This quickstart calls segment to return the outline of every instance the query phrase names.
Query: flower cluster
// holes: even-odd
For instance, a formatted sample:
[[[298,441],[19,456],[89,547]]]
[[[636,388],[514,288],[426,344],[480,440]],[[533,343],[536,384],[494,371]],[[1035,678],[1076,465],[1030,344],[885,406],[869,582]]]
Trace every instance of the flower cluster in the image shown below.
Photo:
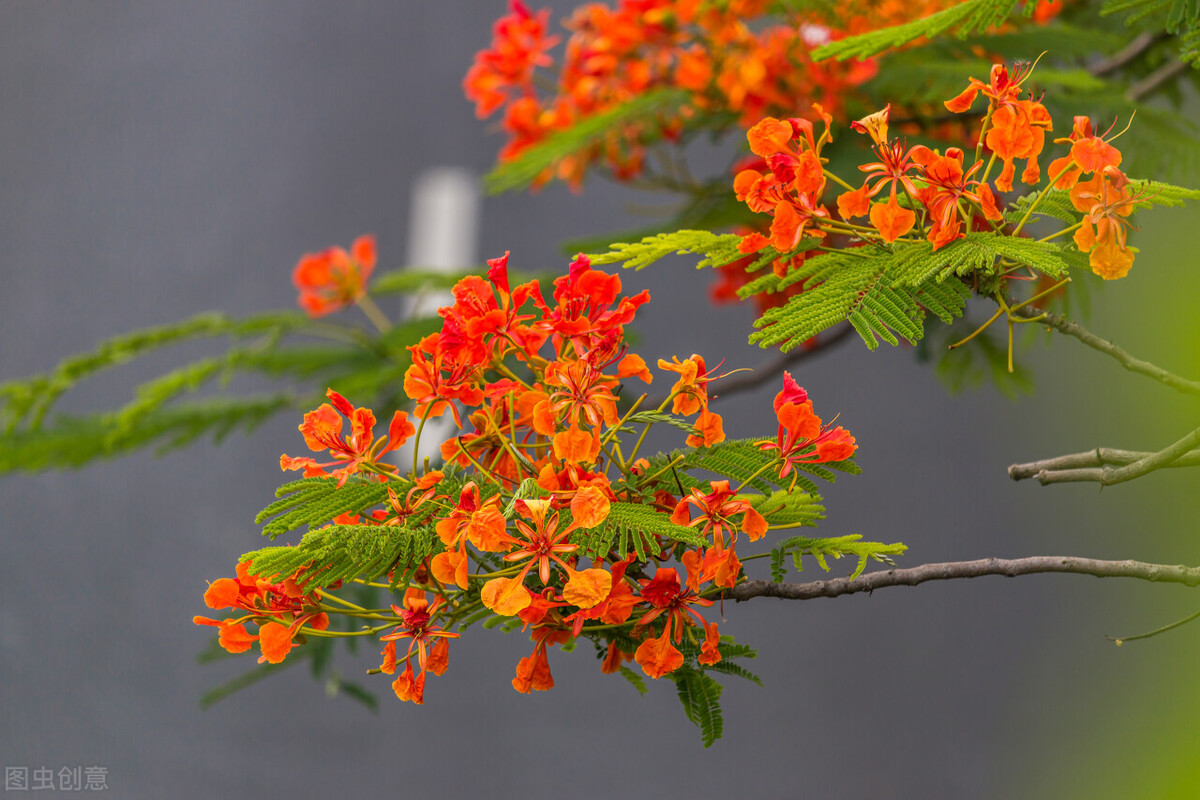
[[[1000,196],[1013,190],[1017,160],[1025,163],[1019,180],[1033,187],[1044,181],[1038,162],[1053,122],[1045,106],[1022,88],[1031,73],[1031,65],[1020,65],[1011,72],[1002,64],[994,65],[987,83],[972,78],[966,90],[944,104],[952,113],[968,112],[981,94],[988,99],[974,159],[957,146],[938,151],[889,135],[890,106],[854,122],[850,128],[871,138],[874,160],[859,166],[865,177],[858,187],[831,172],[820,151],[830,140],[831,116],[819,105],[813,105],[814,116],[824,122],[825,131],[814,139],[814,124],[805,118],[762,119],[746,133],[750,149],[757,159],[738,172],[732,184],[737,197],[754,212],[771,215],[769,233],[749,232],[741,239],[740,251],[754,254],[770,246],[786,257],[775,265],[784,272],[804,261],[788,255],[806,238],[820,240],[839,235],[848,246],[927,239],[935,251],[977,230],[1018,237],[1032,212],[1050,189],[1069,190],[1070,201],[1084,216],[1073,238],[1081,251],[1090,253],[1091,269],[1106,280],[1125,276],[1134,256],[1127,244],[1128,217],[1140,197],[1130,193],[1128,178],[1118,169],[1122,156],[1109,140],[1095,134],[1088,118],[1077,117],[1070,137],[1054,141],[1071,145],[1069,154],[1050,162],[1046,185],[1015,224],[1007,222]],[[830,181],[844,187],[832,209],[823,197]],[[850,221],[866,216],[870,227]],[[993,177],[991,172],[998,161],[1002,169]]]
[[[677,89],[688,99],[681,108],[662,112],[652,123],[630,123],[615,127],[601,143],[563,159],[537,182],[558,178],[578,187],[588,166],[600,161],[620,179],[635,177],[643,170],[647,142],[663,137],[676,139],[691,119],[708,111],[733,112],[745,128],[766,114],[778,114],[815,100],[836,113],[877,70],[873,61],[812,61],[811,50],[830,41],[925,15],[948,5],[941,0],[922,0],[916,3],[858,2],[840,5],[836,21],[810,10],[777,16],[773,4],[761,0],[618,0],[614,6],[591,2],[579,8],[565,23],[569,33],[556,77],[536,71],[555,65],[549,53],[559,38],[548,33],[548,12],[532,13],[518,0],[513,0],[511,13],[496,22],[492,45],[479,53],[464,82],[464,90],[481,118],[502,110],[501,125],[510,137],[499,158],[508,161],[554,132],[566,130],[588,118],[656,90]]]
[[[219,621],[196,617],[197,623],[220,626],[220,644],[240,653],[259,640],[265,660],[280,662],[298,636],[331,636],[330,617],[345,616],[352,624],[338,636],[378,635],[384,646],[378,672],[396,676],[392,687],[400,699],[422,704],[427,674],[440,675],[447,669],[450,641],[481,614],[512,621],[529,632],[534,650],[518,663],[512,685],[520,692],[552,688],[548,654],[552,648],[588,638],[603,655],[602,671],[617,672],[631,659],[652,679],[669,675],[690,661],[699,669],[723,660],[719,626],[702,612],[744,576],[737,537],[760,540],[772,529],[802,524],[796,510],[813,501],[797,473],[820,464],[846,468],[856,442],[843,428],[822,427],[806,394],[788,374],[775,401],[778,439],[728,442],[709,390],[719,378],[699,355],[656,362],[673,383],[655,410],[642,410],[647,394],[629,401],[626,383],[650,384],[655,376],[642,358],[628,350],[625,332],[649,294],[624,295],[620,277],[593,268],[587,257],[578,256],[547,297],[537,281],[511,285],[506,255],[488,262],[487,277],[467,276],[453,288],[453,304],[441,309],[442,329],[413,345],[403,388],[414,405],[416,426],[404,410],[393,415],[386,438],[374,438],[375,415],[329,390],[330,402],[307,414],[299,428],[310,450],[330,453],[332,462],[282,456],[281,467],[334,483],[337,493],[386,484],[387,502],[330,517],[332,537],[355,531],[426,538],[428,550],[388,567],[388,579],[403,598],[386,609],[366,609],[338,596],[323,578],[331,565],[315,558],[289,576],[255,575],[258,557],[251,553],[238,566],[237,578],[214,580],[204,598],[211,608],[232,608],[241,616]],[[381,460],[411,438],[417,446],[427,420],[449,414],[460,430],[440,446],[445,466],[433,471],[414,460],[411,472]],[[685,450],[650,458],[639,453],[649,427],[662,422],[688,430]],[[718,479],[692,477],[689,468],[720,475]],[[732,447],[730,460],[702,460]]]

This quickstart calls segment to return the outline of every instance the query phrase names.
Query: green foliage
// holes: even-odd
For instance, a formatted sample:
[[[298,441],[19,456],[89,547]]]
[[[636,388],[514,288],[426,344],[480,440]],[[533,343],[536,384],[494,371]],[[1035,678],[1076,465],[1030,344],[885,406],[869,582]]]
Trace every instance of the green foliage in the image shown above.
[[[1181,61],[1200,67],[1200,0],[1106,0],[1101,10],[1102,15],[1122,14],[1126,16],[1127,24],[1141,23],[1145,27],[1161,30],[1179,37]]]
[[[736,249],[742,237],[734,234],[716,234],[702,230],[680,230],[646,237],[637,243],[611,243],[609,252],[589,256],[594,266],[623,262],[625,267],[640,269],[670,254],[700,254],[705,257],[697,264],[697,268],[708,266],[719,267],[746,257]]]
[[[371,295],[406,294],[414,294],[421,291],[438,290],[449,290],[462,278],[478,272],[471,270],[458,270],[449,272],[437,270],[406,268],[387,272],[373,279],[370,287]]]
[[[0,422],[6,434],[12,434],[22,423],[30,430],[37,430],[59,397],[84,378],[125,363],[153,351],[194,339],[229,335],[236,338],[267,333],[277,335],[302,325],[307,319],[300,313],[275,313],[261,315],[238,321],[216,313],[207,313],[174,324],[150,328],[111,338],[100,343],[95,350],[66,359],[50,372],[26,379],[0,384],[0,398],[4,404],[0,411]]]
[[[899,342],[892,330],[911,342],[921,339],[926,309],[948,322],[961,314],[969,291],[957,281],[942,283],[930,281],[918,286],[902,285],[903,275],[893,276],[889,270],[897,259],[896,253],[880,248],[859,248],[853,256],[846,251],[807,259],[801,267],[793,271],[794,280],[821,279],[819,284],[790,299],[786,305],[767,310],[754,324],[760,330],[751,335],[750,341],[764,347],[777,346],[786,352],[830,327],[848,320],[871,349],[876,349],[879,338],[894,345]],[[942,269],[943,258],[929,253],[925,259],[919,258],[924,243],[912,243],[895,249],[901,256],[913,254],[902,262],[908,271]]]
[[[687,103],[688,93],[673,89],[666,89],[641,95],[628,102],[580,121],[569,128],[555,132],[539,142],[523,150],[517,157],[498,166],[483,179],[486,192],[494,194],[527,187],[546,170],[554,166],[563,158],[601,143],[615,132],[633,126],[642,126],[647,137],[660,135],[658,125],[648,125],[664,115],[676,112]]]
[[[393,407],[409,402],[398,393],[403,374],[412,360],[405,347],[440,326],[438,317],[418,318],[398,325],[374,340],[357,331],[314,320],[298,312],[272,312],[237,320],[221,314],[204,314],[177,324],[136,331],[104,341],[94,351],[67,359],[49,372],[0,385],[0,471],[74,468],[156,444],[161,452],[184,446],[207,434],[219,441],[235,430],[250,430],[274,414],[287,409],[308,410],[323,401],[323,387],[332,386],[364,405],[383,400]],[[115,410],[46,420],[59,399],[83,380],[157,350],[195,340],[219,337],[235,340],[224,353],[195,360],[135,387],[132,400]],[[221,390],[237,373],[255,373],[300,386],[273,394],[242,397],[219,395],[195,402],[181,399],[206,389]],[[296,336],[324,339],[322,345],[292,341]]]
[[[1131,179],[1128,189],[1131,195],[1138,198],[1136,208],[1145,208],[1155,205],[1167,207],[1175,207],[1184,205],[1187,200],[1200,200],[1200,190],[1177,186],[1162,182],[1143,179]]]
[[[719,702],[723,687],[714,679],[701,670],[685,665],[670,673],[670,677],[676,685],[677,694],[688,719],[700,729],[701,737],[705,748],[709,747],[723,734],[723,718]]]
[[[624,558],[631,552],[635,553],[638,559],[643,561],[659,552],[659,547],[653,538],[657,536],[694,547],[703,544],[705,538],[691,528],[670,522],[670,515],[645,505],[620,502],[615,502],[610,505],[609,515],[604,522],[592,529],[574,534],[571,541],[580,545],[580,552],[593,557],[600,557],[614,550],[619,558]]]
[[[750,499],[751,504],[771,525],[792,527],[797,526],[815,526],[818,519],[824,518],[824,509],[811,494],[795,491],[790,493],[784,490],[779,490],[769,495],[759,495]]]
[[[618,673],[627,680],[640,694],[645,695],[648,691],[647,687],[643,678],[639,675],[627,667],[621,666]]]
[[[960,38],[995,27],[1007,20],[1021,0],[968,0],[921,19],[850,37],[815,48],[812,54],[814,60],[864,58],[901,46],[922,38],[931,38],[952,30]]]
[[[638,411],[628,417],[622,427],[622,432],[631,432],[635,429],[629,426],[637,424],[666,424],[686,432],[690,435],[694,433],[695,429],[692,423],[683,418],[670,413],[654,411]]]
[[[270,539],[304,526],[323,525],[343,513],[359,514],[383,502],[387,497],[388,484],[362,481],[352,478],[340,489],[333,478],[312,477],[287,483],[277,489],[276,494],[280,499],[268,506],[255,517],[256,525],[265,523],[262,533]],[[392,486],[401,495],[408,486]]]
[[[831,569],[827,561],[828,557],[839,559],[845,556],[854,556],[858,561],[849,577],[853,579],[861,574],[869,560],[874,560],[894,566],[891,556],[903,554],[908,547],[901,543],[884,544],[880,542],[862,541],[861,534],[828,538],[812,538],[796,536],[780,541],[771,552],[771,576],[773,581],[780,582],[785,578],[784,559],[790,554],[794,568],[798,571],[803,571],[802,556],[811,555],[826,573]]]
[[[307,565],[304,586],[307,590],[328,586],[339,581],[360,577],[370,580],[395,570],[393,585],[401,584],[406,580],[408,573],[429,556],[442,550],[441,542],[430,527],[409,528],[387,525],[331,525],[308,531],[296,546],[266,547],[243,555],[239,561],[253,563],[256,574],[265,577],[285,578],[293,574],[301,567]]]
[[[120,413],[77,417],[65,416],[57,418],[52,427],[39,430],[23,430],[0,436],[0,474],[20,471],[61,470],[81,467],[95,460],[115,457],[157,444],[159,453],[181,448],[206,435],[218,443],[235,430],[249,431],[280,411],[295,407],[296,401],[291,395],[262,395],[243,398],[219,398],[178,405],[144,414],[132,428],[122,421]]]

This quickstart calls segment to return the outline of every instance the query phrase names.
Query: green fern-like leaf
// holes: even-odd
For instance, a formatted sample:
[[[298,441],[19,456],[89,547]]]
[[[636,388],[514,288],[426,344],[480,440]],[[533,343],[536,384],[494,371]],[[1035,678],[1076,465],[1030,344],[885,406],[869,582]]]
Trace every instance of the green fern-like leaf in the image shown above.
[[[1019,0],[967,0],[922,19],[850,37],[815,48],[812,55],[815,60],[865,58],[904,45],[922,38],[931,38],[953,30],[961,38],[978,31],[984,31],[1005,22],[1018,4]]]
[[[442,550],[440,539],[427,527],[412,529],[395,526],[361,525],[332,525],[308,531],[295,547],[266,547],[243,555],[240,561],[253,563],[256,574],[265,577],[287,577],[303,566],[309,567],[305,573],[305,589],[324,587],[340,581],[361,576],[369,580],[395,570],[395,583],[400,584],[411,570],[429,556]]]
[[[679,468],[690,470],[706,470],[729,478],[742,485],[754,476],[749,485],[763,494],[771,494],[779,487],[777,474],[760,472],[774,457],[759,448],[760,439],[727,440],[718,444],[686,451]]]
[[[697,264],[697,268],[708,266],[721,266],[746,257],[736,249],[742,237],[732,234],[717,234],[702,230],[680,230],[646,237],[637,243],[611,243],[609,252],[589,256],[593,264],[599,265],[623,262],[625,267],[640,269],[660,259],[673,254],[701,254],[705,257]]]
[[[113,414],[94,415],[86,417],[57,417],[53,426],[38,430],[20,430],[0,437],[0,474],[8,472],[79,468],[95,460],[115,457],[157,444],[160,451],[179,449],[206,435],[219,442],[236,430],[249,431],[280,411],[296,406],[296,399],[288,394],[242,398],[219,398],[174,406],[144,414],[132,428]]]
[[[1101,9],[1101,15],[1124,14],[1128,24],[1142,23],[1148,26],[1152,26],[1179,37],[1181,59],[1186,63],[1200,66],[1200,0],[1106,0]]]
[[[811,555],[825,572],[831,571],[827,558],[839,559],[845,556],[856,557],[856,565],[850,576],[851,579],[858,577],[863,571],[869,559],[892,565],[892,556],[903,554],[908,547],[901,543],[887,543],[863,541],[860,534],[828,538],[790,537],[778,543],[772,552],[772,564],[778,562],[781,568],[783,556],[790,554],[796,571],[803,571],[802,555]],[[772,571],[773,580],[782,580],[782,572],[777,573],[773,566]]]
[[[640,694],[644,695],[649,691],[643,678],[639,675],[627,667],[623,666],[619,668],[619,672]]]
[[[387,496],[388,484],[352,480],[339,489],[333,478],[312,478],[287,484],[279,490],[284,494],[281,500],[271,504],[255,518],[259,524],[266,522],[263,528],[263,535],[272,539],[303,526],[321,525],[344,513],[358,514],[383,502]],[[295,503],[288,502],[297,494],[303,495]],[[403,489],[393,485],[401,494]],[[270,520],[276,513],[281,515]]]
[[[853,257],[840,253],[808,259],[796,272],[800,274],[816,273],[824,278],[820,284],[794,297],[784,306],[770,309],[754,322],[758,329],[749,339],[763,347],[777,346],[784,351],[790,350],[830,327],[849,320],[870,349],[878,346],[878,337],[896,344],[892,330],[914,343],[922,337],[925,309],[920,300],[921,288],[892,287],[888,272],[894,255],[881,248]],[[939,306],[944,307],[949,303],[958,315],[965,304],[965,287],[956,305],[950,293],[939,291]],[[837,263],[836,271],[825,270],[830,263]]]
[[[779,490],[769,495],[760,495],[750,500],[752,506],[773,526],[791,527],[796,526],[815,526],[818,520],[824,518],[824,508],[812,495],[802,492],[788,492],[784,490]]]
[[[702,739],[705,748],[710,747],[723,733],[723,718],[719,704],[723,687],[717,681],[706,674],[689,666],[679,668],[670,674],[676,685],[678,695],[688,719],[700,729]]]
[[[619,558],[623,558],[633,551],[641,561],[656,554],[658,548],[653,537],[659,536],[694,547],[703,544],[706,539],[691,528],[670,522],[670,515],[644,505],[619,502],[613,502],[606,520],[588,533],[581,541],[581,551],[597,556],[602,556],[615,549]]]
[[[911,244],[897,253],[889,275],[893,286],[921,286],[931,281],[941,282],[952,276],[964,276],[978,273],[984,276],[992,275],[998,259],[1002,258],[1031,267],[1050,277],[1059,277],[1067,271],[1068,265],[1060,255],[1063,248],[1054,242],[1044,242],[983,232],[973,232],[935,251],[928,241]]]

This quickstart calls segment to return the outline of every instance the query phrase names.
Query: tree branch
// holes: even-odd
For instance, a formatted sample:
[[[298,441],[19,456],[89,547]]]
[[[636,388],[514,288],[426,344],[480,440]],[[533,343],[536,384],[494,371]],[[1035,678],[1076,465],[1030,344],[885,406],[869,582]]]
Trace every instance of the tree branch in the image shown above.
[[[743,601],[758,597],[804,600],[825,597],[831,598],[894,586],[914,586],[930,581],[959,579],[995,575],[1010,577],[1043,573],[1071,573],[1107,577],[1127,577],[1156,582],[1176,583],[1188,586],[1200,586],[1200,567],[1153,564],[1129,560],[1111,561],[1065,556],[1037,556],[1017,559],[991,558],[959,562],[933,563],[906,569],[892,569],[868,573],[853,579],[841,578],[803,583],[776,583],[758,580],[745,582],[727,591],[724,596],[729,599]]]
[[[1129,88],[1126,97],[1130,102],[1136,103],[1156,91],[1169,81],[1188,68],[1186,63],[1178,59],[1174,59]]]
[[[1146,32],[1139,35],[1130,41],[1128,45],[1110,57],[1090,67],[1088,71],[1091,75],[1099,77],[1122,68],[1139,57],[1155,44],[1170,37],[1165,32],[1153,33]]]
[[[1086,345],[1117,360],[1126,369],[1149,377],[1181,392],[1200,395],[1200,381],[1188,380],[1146,361],[1134,357],[1118,346],[1091,333],[1077,323],[1068,321],[1061,315],[1051,312],[1046,312],[1031,306],[1025,306],[1015,311],[1016,315],[1030,319],[1044,315],[1038,322],[1062,333],[1077,339]]]
[[[729,395],[753,389],[765,384],[782,373],[785,369],[814,357],[832,348],[843,341],[853,332],[853,328],[847,324],[829,337],[818,339],[817,345],[810,349],[799,349],[776,357],[752,369],[714,383],[713,387],[719,390],[719,394],[712,395],[712,401],[718,401]],[[652,408],[662,403],[666,396],[648,397],[643,407]]]
[[[1011,465],[1008,470],[1009,476],[1015,481],[1038,477],[1040,473],[1074,469],[1129,465],[1156,454],[1143,451],[1132,451],[1108,448],[1097,448],[1084,452],[1076,453],[1038,461]],[[1183,454],[1169,463],[1160,466],[1164,467],[1200,466],[1200,450],[1193,450]]]
[[[1146,454],[1141,458],[1120,467],[1102,466],[1073,468],[1043,469],[1035,472],[1032,476],[1042,485],[1069,482],[1096,482],[1104,486],[1131,480],[1163,467],[1187,465],[1178,463],[1180,457],[1197,455],[1189,452],[1200,443],[1200,427],[1156,453]],[[1010,477],[1019,480],[1013,471],[1022,472],[1033,465],[1015,465],[1009,468]]]
[[[723,380],[713,386],[720,391],[712,399],[720,399],[728,395],[757,388],[778,376],[787,368],[816,356],[842,342],[853,332],[853,328],[847,324],[827,338],[818,339],[816,346],[809,349],[799,349],[779,356],[757,367],[753,371],[742,373]]]

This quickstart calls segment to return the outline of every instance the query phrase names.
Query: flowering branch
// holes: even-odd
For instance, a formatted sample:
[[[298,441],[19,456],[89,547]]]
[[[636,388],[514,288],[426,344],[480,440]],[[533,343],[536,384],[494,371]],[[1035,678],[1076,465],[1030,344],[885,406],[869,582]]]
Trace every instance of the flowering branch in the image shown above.
[[[1067,482],[1097,482],[1103,486],[1128,481],[1163,467],[1192,466],[1200,464],[1200,451],[1193,450],[1200,442],[1200,427],[1162,450],[1150,453],[1102,449],[1035,462],[1010,466],[1008,475],[1015,480],[1032,477],[1042,485]]]
[[[1177,583],[1189,586],[1200,586],[1200,567],[1153,564],[1130,560],[1112,561],[1066,556],[1037,556],[1017,559],[990,558],[959,562],[932,563],[905,569],[892,569],[869,573],[853,579],[841,578],[803,583],[779,583],[757,580],[742,583],[725,593],[725,598],[740,601],[761,597],[802,600],[859,593],[894,586],[914,586],[930,581],[969,578],[991,575],[1011,577],[1042,573],[1072,573],[1106,577],[1129,577],[1155,582]]]

